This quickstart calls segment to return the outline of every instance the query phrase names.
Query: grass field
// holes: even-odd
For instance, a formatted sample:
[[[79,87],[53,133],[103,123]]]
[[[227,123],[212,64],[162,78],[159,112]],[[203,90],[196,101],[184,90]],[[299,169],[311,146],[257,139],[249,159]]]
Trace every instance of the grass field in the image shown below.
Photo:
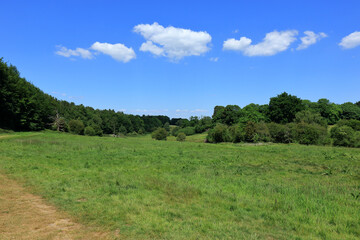
[[[360,149],[277,144],[256,146],[236,144],[203,144],[203,136],[196,135],[187,138],[188,142],[164,141],[156,141],[148,137],[111,138],[89,137],[51,132],[42,133],[7,133],[5,137],[0,138],[0,171],[22,183],[35,193],[42,196],[49,202],[66,211],[82,223],[99,226],[110,231],[119,231],[122,238],[135,239],[360,239]]]

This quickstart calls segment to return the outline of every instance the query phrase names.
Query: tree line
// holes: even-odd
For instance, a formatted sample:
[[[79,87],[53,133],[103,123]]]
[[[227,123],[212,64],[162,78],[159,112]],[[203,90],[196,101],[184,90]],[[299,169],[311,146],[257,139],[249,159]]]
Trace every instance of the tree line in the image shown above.
[[[107,134],[139,134],[151,132],[160,127],[163,127],[165,123],[170,123],[170,118],[166,116],[142,116],[127,114],[109,109],[105,110],[96,109],[57,99],[50,95],[45,93],[24,78],[20,77],[20,74],[16,67],[5,62],[0,57],[0,128],[18,131],[36,131],[46,129],[52,129],[60,131],[69,131],[78,134],[98,135]]]
[[[45,93],[24,78],[20,78],[20,73],[15,66],[7,64],[1,57],[0,62],[0,128],[21,131],[35,131],[45,129],[51,129],[59,131],[67,131],[77,134],[96,135],[109,134],[120,135],[132,135],[149,133],[163,127],[168,134],[186,136],[208,131],[207,141],[212,143],[221,142],[253,142],[266,141],[287,143],[292,142],[297,142],[305,144],[331,144],[343,146],[360,146],[360,101],[356,103],[347,102],[342,104],[335,104],[324,98],[320,99],[316,102],[301,99],[285,92],[271,98],[268,104],[260,105],[252,103],[242,108],[237,105],[215,106],[212,117],[200,117],[193,116],[188,119],[180,118],[170,118],[166,116],[144,116],[126,114],[112,110],[101,110],[57,99],[50,95]],[[333,126],[329,133],[328,126]]]

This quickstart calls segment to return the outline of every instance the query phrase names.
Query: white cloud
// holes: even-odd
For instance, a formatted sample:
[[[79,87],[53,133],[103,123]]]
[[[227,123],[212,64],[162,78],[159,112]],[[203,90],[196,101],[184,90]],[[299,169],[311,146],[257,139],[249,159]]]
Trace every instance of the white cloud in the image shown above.
[[[159,47],[156,45],[152,43],[154,42],[148,41],[144,43],[143,43],[140,48],[140,51],[148,51],[154,54],[155,55],[159,56],[164,55],[164,49],[160,47]]]
[[[300,50],[308,48],[310,45],[315,44],[315,43],[323,38],[327,37],[327,35],[325,33],[321,32],[317,34],[312,31],[305,31],[304,34],[307,35],[299,39],[301,39],[301,43],[297,48],[297,50]]]
[[[359,46],[360,46],[360,32],[356,31],[343,38],[339,44],[341,46],[345,49],[348,49],[353,48]]]
[[[134,27],[134,32],[141,34],[148,42],[142,44],[140,48],[141,51],[148,51],[158,56],[165,56],[172,60],[176,61],[181,59],[187,56],[198,56],[205,53],[211,49],[207,46],[211,41],[211,36],[206,32],[201,31],[197,32],[189,29],[177,28],[171,26],[167,27],[164,27],[156,22],[152,24],[140,24]]]
[[[129,48],[124,45],[120,43],[115,44],[105,43],[95,42],[91,47],[91,49],[95,50],[102,53],[110,56],[114,59],[125,63],[128,62],[133,59],[136,58],[136,54],[132,48]]]
[[[246,37],[242,37],[238,40],[232,38],[225,41],[223,45],[223,50],[228,50],[239,51],[243,52],[244,55],[249,56],[270,56],[286,50],[289,48],[290,44],[296,40],[295,36],[299,33],[295,30],[289,30],[287,31],[280,31],[282,32],[274,31],[266,34],[265,38],[260,43],[251,45],[252,40]]]
[[[85,59],[92,59],[93,57],[92,53],[89,50],[81,48],[76,48],[75,50],[69,49],[65,47],[61,46],[56,46],[60,49],[54,53],[56,53],[58,55],[66,57],[79,56]]]
[[[216,62],[220,59],[217,57],[211,57],[209,60],[213,62]]]

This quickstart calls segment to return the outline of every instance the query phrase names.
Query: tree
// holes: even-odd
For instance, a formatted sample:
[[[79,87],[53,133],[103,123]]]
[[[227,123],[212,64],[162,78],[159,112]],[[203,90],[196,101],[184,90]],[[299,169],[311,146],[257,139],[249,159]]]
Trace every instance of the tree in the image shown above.
[[[168,133],[167,132],[164,128],[159,128],[152,133],[152,138],[156,139],[157,140],[166,140],[167,138]]]
[[[360,120],[360,109],[357,105],[350,102],[347,102],[341,105],[342,111],[342,119],[351,119]]]
[[[294,122],[298,123],[317,124],[322,126],[325,127],[327,126],[327,122],[320,114],[320,113],[312,111],[313,110],[304,110],[297,113],[296,113]]]
[[[313,109],[320,113],[320,115],[326,119],[328,124],[334,124],[338,121],[340,120],[340,115],[341,117],[342,110],[340,106],[330,102],[328,99],[322,98],[323,99],[319,99],[317,103]]]
[[[52,124],[53,128],[57,131],[65,131],[66,127],[66,123],[64,118],[60,116],[59,112],[56,109],[56,113],[55,116],[51,117],[53,119],[53,123]]]
[[[84,130],[84,134],[88,136],[95,136],[96,134],[95,130],[90,126],[87,126]]]
[[[75,134],[79,134],[79,135],[83,134],[84,129],[84,125],[82,121],[80,120],[70,120],[68,124],[69,130],[71,133]]]
[[[288,93],[284,92],[276,97],[270,98],[269,107],[269,117],[271,121],[278,123],[287,123],[292,122],[295,117],[295,114],[300,111],[304,109],[304,106],[301,99],[295,96],[289,95]]]

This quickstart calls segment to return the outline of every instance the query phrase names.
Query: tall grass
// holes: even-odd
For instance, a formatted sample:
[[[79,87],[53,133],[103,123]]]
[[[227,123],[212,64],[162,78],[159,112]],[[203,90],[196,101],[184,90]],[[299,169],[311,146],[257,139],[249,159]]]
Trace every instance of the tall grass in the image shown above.
[[[119,230],[122,236],[131,239],[341,239],[359,239],[360,233],[360,197],[360,149],[291,145],[279,145],[250,146],[231,144],[203,144],[195,134],[194,142],[156,141],[146,137],[120,138],[107,138],[79,136],[47,132],[40,135],[5,139],[0,140],[0,170],[25,184],[52,203],[67,211],[83,223],[100,225],[111,231]]]

